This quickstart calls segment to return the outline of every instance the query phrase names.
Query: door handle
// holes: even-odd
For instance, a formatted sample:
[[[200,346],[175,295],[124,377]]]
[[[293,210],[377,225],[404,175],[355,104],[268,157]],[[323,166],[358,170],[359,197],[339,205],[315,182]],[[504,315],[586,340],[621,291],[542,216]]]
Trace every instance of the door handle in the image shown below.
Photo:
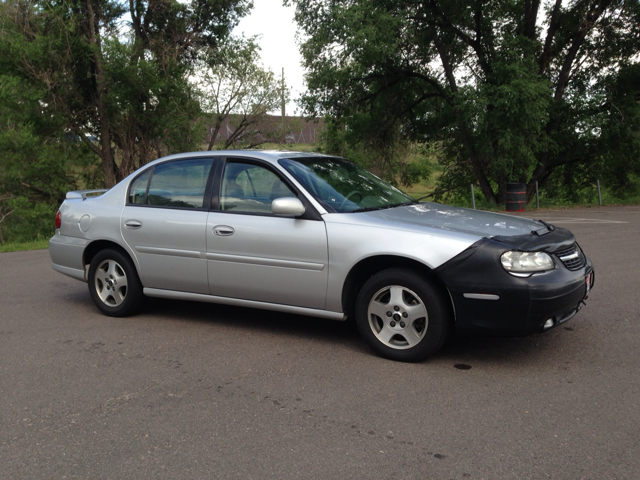
[[[124,225],[125,225],[126,228],[131,229],[138,229],[142,227],[142,222],[137,220],[127,220]]]
[[[234,228],[224,225],[218,225],[213,227],[213,233],[218,236],[229,236],[234,234],[235,232]]]

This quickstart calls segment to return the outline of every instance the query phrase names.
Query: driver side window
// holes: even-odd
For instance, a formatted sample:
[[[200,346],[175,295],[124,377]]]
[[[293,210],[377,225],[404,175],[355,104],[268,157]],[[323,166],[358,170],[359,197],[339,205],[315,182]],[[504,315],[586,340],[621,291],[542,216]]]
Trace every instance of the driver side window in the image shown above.
[[[220,197],[220,210],[242,213],[254,213],[271,214],[271,202],[276,198],[296,196],[278,176],[270,170],[258,165],[244,163],[230,162],[225,165],[222,181]]]

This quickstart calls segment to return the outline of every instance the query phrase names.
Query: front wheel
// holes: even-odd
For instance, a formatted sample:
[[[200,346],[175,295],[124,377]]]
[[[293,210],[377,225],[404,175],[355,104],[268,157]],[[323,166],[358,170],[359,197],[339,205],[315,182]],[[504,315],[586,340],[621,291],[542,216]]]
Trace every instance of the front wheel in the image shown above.
[[[132,315],[139,309],[143,302],[144,296],[142,290],[142,286],[134,266],[127,256],[117,250],[107,249],[101,251],[95,255],[90,264],[88,282],[90,294],[95,304],[101,312],[107,315],[117,317]]]
[[[356,322],[361,335],[374,350],[382,356],[393,360],[411,362],[420,361],[439,350],[449,335],[452,320],[450,307],[446,301],[442,289],[412,271],[403,269],[387,269],[372,276],[363,286],[358,295],[356,306]]]

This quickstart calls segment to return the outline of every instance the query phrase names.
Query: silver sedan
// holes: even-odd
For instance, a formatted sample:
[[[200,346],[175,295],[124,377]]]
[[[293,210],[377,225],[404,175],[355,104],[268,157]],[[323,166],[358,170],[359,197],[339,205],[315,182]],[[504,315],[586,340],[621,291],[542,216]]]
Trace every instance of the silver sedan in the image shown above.
[[[299,152],[220,151],[179,154],[159,159],[138,170],[108,191],[69,192],[56,217],[56,232],[49,242],[53,269],[87,283],[97,309],[110,316],[132,315],[141,307],[145,296],[200,301],[251,307],[340,320],[353,316],[364,339],[378,354],[398,361],[419,361],[436,352],[453,331],[465,334],[522,335],[548,330],[570,319],[583,305],[594,280],[593,268],[570,232],[539,221],[417,201],[350,161],[332,156]]]

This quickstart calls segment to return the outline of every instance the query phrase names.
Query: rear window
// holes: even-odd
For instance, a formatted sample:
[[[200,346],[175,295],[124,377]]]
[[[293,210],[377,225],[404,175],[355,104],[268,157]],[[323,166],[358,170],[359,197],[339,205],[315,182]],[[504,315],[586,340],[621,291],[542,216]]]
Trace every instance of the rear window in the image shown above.
[[[212,159],[190,159],[165,163],[155,166],[152,171],[147,171],[135,179],[131,185],[129,195],[129,203],[133,204],[179,208],[203,208],[205,192],[212,164]]]

